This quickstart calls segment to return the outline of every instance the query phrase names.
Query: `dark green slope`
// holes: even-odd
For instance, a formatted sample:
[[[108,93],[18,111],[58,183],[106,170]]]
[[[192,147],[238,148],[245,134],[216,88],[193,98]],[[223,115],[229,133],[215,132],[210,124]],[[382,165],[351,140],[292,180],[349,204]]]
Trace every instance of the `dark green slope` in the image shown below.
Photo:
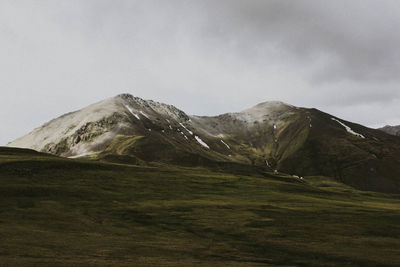
[[[159,162],[184,166],[200,166],[207,167],[231,163],[238,163],[265,169],[271,171],[276,170],[298,176],[312,176],[319,175],[332,177],[341,182],[362,190],[368,190],[392,193],[400,193],[400,138],[392,136],[377,130],[367,128],[360,125],[345,121],[315,109],[289,108],[277,116],[277,125],[276,130],[269,121],[261,122],[256,121],[251,125],[245,127],[243,123],[228,115],[213,117],[198,118],[203,126],[205,119],[211,126],[206,131],[225,132],[224,140],[229,143],[229,150],[220,142],[222,138],[203,134],[202,138],[212,149],[206,149],[193,141],[194,137],[189,135],[189,140],[185,140],[180,134],[176,135],[161,133],[156,130],[141,135],[117,136],[106,149],[93,158],[114,162],[123,162],[146,165],[150,162]],[[365,139],[350,133],[338,121],[365,137]]]
[[[338,123],[332,119],[331,115],[315,110],[310,110],[313,128],[311,128],[305,141],[300,148],[279,164],[280,169],[289,173],[294,173],[301,176],[310,175],[321,175],[333,177],[339,181],[359,189],[385,192],[400,193],[400,138],[372,129],[356,124],[338,119],[339,120],[356,132],[361,134],[366,138],[361,138],[352,134],[348,133],[344,127],[337,127]]]
[[[232,157],[226,159],[266,168],[271,171],[276,169],[282,172],[298,176],[309,176],[320,175],[332,177],[339,181],[358,189],[394,193],[400,193],[400,138],[392,136],[380,131],[342,120],[338,118],[315,109],[298,108],[288,106],[275,114],[276,128],[272,126],[270,121],[257,121],[245,127],[244,123],[233,118],[229,114],[204,119],[211,120],[213,127],[219,129],[215,132],[227,132],[229,137],[224,139],[230,144]],[[346,130],[345,126],[350,128],[353,133]],[[225,125],[226,129],[221,129],[221,125]],[[212,143],[212,137],[206,141]]]
[[[26,157],[30,159],[33,157],[42,157],[46,158],[48,157],[55,158],[59,158],[55,156],[50,154],[38,152],[34,150],[28,149],[10,147],[6,147],[0,146],[0,156],[5,158],[2,159],[5,160],[7,159],[10,160],[14,157],[20,160],[24,157]]]
[[[310,177],[301,181],[288,176],[276,176],[266,173],[248,175],[211,171],[203,168],[145,167],[58,158],[25,150],[0,149],[0,263],[5,265],[22,266],[30,265],[51,266],[105,266],[262,266],[266,265],[369,266],[382,265],[395,266],[400,264],[399,250],[400,246],[400,201],[399,196],[357,191],[328,178]]]

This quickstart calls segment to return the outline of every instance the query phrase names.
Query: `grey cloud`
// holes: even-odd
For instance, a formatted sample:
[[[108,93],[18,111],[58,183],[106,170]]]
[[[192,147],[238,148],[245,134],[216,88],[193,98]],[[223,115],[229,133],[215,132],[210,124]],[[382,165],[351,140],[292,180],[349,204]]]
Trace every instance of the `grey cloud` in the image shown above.
[[[234,0],[227,1],[206,1],[212,23],[206,25],[207,29],[214,37],[236,42],[248,49],[259,50],[260,43],[268,47],[272,45],[278,50],[285,50],[293,55],[300,61],[299,65],[310,65],[319,60],[323,61],[322,67],[315,74],[315,81],[332,81],[346,79],[361,81],[380,80],[378,81],[399,80],[400,54],[399,49],[400,37],[396,32],[400,25],[400,7],[396,1],[320,1],[314,0],[288,1],[271,0],[267,1],[255,0],[246,1]]]
[[[0,125],[9,125],[0,132],[0,145],[5,143],[59,115],[122,92],[127,92],[145,98],[173,104],[191,114],[208,115],[240,110],[262,101],[279,100],[300,106],[316,107],[331,112],[340,117],[369,125],[377,125],[380,117],[382,124],[400,124],[399,99],[400,37],[397,33],[400,25],[400,7],[396,1],[346,0],[329,1],[311,0],[294,1],[272,0],[147,0],[143,1],[123,0],[40,0],[2,0],[0,4]],[[373,110],[374,116],[364,115],[368,106]]]

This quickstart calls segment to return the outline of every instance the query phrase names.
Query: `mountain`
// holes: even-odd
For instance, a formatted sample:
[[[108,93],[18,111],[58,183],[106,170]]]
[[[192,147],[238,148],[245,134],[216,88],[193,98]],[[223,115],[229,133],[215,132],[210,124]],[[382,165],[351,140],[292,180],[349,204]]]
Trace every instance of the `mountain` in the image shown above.
[[[400,136],[400,125],[396,126],[391,126],[387,125],[381,128],[378,129],[382,131],[383,131],[389,134],[397,136]]]
[[[173,106],[139,98],[128,94],[122,94],[52,120],[28,134],[8,144],[8,146],[28,148],[65,157],[84,157],[92,159],[124,163],[145,164],[152,162],[190,166],[231,166],[240,164],[257,166],[266,170],[284,172],[299,178],[303,176],[328,176],[358,189],[400,193],[400,139],[380,131],[346,121],[315,109],[299,108],[280,102],[265,102],[243,111],[235,113],[228,113],[213,117],[205,116],[190,116]]]

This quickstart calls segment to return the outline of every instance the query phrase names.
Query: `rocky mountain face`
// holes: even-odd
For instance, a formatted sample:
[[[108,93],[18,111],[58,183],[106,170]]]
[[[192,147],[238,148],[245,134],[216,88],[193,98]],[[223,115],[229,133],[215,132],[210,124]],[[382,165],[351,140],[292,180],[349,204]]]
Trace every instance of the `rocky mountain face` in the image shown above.
[[[300,178],[304,176],[329,176],[359,189],[389,192],[400,192],[400,138],[389,135],[383,132],[345,121],[315,109],[298,108],[281,102],[264,102],[241,112],[224,114],[213,117],[188,115],[173,106],[143,99],[126,94],[122,94],[52,120],[28,134],[8,144],[8,146],[28,148],[65,157],[81,157],[125,163],[146,164],[153,162],[190,166],[228,164],[244,164],[257,166],[269,171],[279,171],[288,173]]]
[[[382,131],[383,131],[389,134],[397,136],[400,136],[400,125],[396,126],[391,126],[387,125],[381,128],[378,129]]]

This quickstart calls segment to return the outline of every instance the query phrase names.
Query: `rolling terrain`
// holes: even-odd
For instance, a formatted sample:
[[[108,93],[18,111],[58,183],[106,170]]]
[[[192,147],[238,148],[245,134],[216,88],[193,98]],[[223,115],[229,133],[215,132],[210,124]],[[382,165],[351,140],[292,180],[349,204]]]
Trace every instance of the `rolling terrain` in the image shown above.
[[[27,148],[60,156],[74,158],[78,157],[110,162],[144,165],[156,162],[190,167],[201,166],[205,167],[238,164],[253,166],[269,171],[277,171],[300,177],[309,176],[327,176],[358,189],[400,194],[400,138],[380,131],[349,122],[315,109],[299,108],[280,102],[265,102],[243,111],[211,117],[188,115],[173,106],[139,98],[125,93],[105,100],[80,110],[66,114],[47,123],[28,134],[8,144],[8,146]]]
[[[125,266],[263,266],[267,265],[382,266],[398,266],[400,262],[400,199],[398,195],[359,191],[327,177],[311,176],[301,179],[288,175],[265,172],[248,165],[224,168],[220,166],[207,168],[199,167],[180,167],[155,163],[151,166],[143,166],[78,159],[66,159],[30,150],[0,147],[0,262],[5,265],[76,266],[100,265]]]

